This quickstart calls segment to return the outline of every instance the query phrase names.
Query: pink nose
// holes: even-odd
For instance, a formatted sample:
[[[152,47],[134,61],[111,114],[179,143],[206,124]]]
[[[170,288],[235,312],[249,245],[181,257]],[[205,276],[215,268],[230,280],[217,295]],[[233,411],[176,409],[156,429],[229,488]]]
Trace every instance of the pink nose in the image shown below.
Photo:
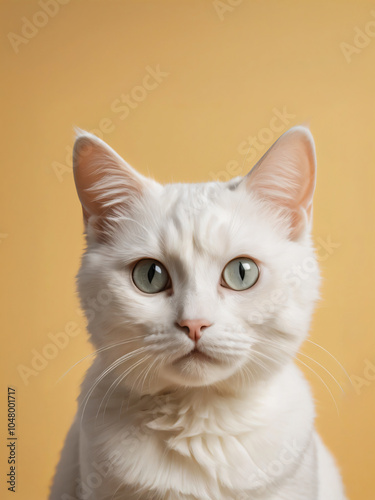
[[[210,326],[211,326],[211,324],[208,320],[204,319],[195,319],[191,320],[183,320],[178,323],[182,328],[187,328],[189,337],[196,342],[201,338],[204,329]]]

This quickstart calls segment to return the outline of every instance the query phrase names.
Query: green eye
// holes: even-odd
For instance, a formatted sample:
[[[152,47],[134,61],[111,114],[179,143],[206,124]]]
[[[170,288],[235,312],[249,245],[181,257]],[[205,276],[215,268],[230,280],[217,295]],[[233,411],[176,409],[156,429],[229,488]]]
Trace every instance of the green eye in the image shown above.
[[[247,289],[253,286],[256,282],[259,276],[259,269],[255,262],[249,258],[243,257],[239,257],[229,262],[224,269],[223,274],[223,278],[227,286],[232,289],[238,291]]]
[[[163,265],[158,261],[150,259],[144,259],[137,263],[133,270],[133,280],[136,286],[142,291],[150,294],[157,293],[166,289],[170,281],[169,274]]]

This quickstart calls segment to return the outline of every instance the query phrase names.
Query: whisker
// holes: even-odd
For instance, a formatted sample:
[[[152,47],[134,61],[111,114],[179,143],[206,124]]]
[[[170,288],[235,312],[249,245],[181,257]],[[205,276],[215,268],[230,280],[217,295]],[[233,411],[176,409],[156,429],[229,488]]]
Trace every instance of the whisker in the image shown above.
[[[250,382],[250,376],[251,378],[251,382],[254,382],[254,377],[252,372],[249,366],[245,365],[244,367],[245,373],[247,376]]]
[[[158,358],[155,358],[149,366],[148,369],[147,369],[141,385],[140,391],[142,392],[144,384],[146,383],[147,376],[148,376],[151,370],[154,366],[155,364],[158,360]]]
[[[129,396],[129,400],[127,401],[130,401],[133,391],[135,388],[139,380],[143,379],[143,383],[140,387],[140,392],[142,392],[142,387],[146,380],[146,375],[150,372],[151,366],[153,366],[157,360],[157,358],[156,358],[148,365],[147,365],[143,368],[138,376],[135,380],[130,390]]]
[[[121,482],[120,482],[118,487],[116,489],[112,497],[111,496],[111,500],[116,500],[116,496],[118,492],[122,486]]]
[[[132,357],[136,355],[141,351],[146,349],[143,347],[124,355],[115,361],[108,367],[103,371],[101,375],[99,375],[90,389],[82,401],[81,406],[84,405],[81,417],[81,422],[82,424],[84,414],[88,401],[96,387],[107,374],[112,371],[124,361],[127,359]]]
[[[299,352],[299,353],[312,361],[322,368],[326,373],[328,373],[338,386],[340,388],[343,393],[345,392],[341,385],[328,369],[326,368],[321,364],[318,361],[302,352]]]
[[[337,358],[329,351],[325,348],[319,344],[309,339],[305,339],[309,342],[318,347],[324,351],[336,361],[336,362],[341,368],[347,377],[350,382],[350,383],[353,387],[353,383],[347,371]]]
[[[344,389],[338,381],[328,369],[319,362],[301,351],[300,350],[298,354],[300,354],[311,360],[311,361],[315,363],[322,368],[325,372],[329,374],[330,376],[338,386],[343,393],[345,393]],[[262,342],[266,345],[268,344],[278,348],[279,349],[283,347],[281,346],[269,339],[262,339],[261,342]]]
[[[126,369],[124,373],[120,374],[107,390],[100,404],[97,413],[96,418],[96,420],[98,416],[103,403],[108,395],[107,401],[105,405],[103,415],[103,420],[105,415],[105,414],[108,404],[110,397],[115,391],[116,389],[120,384],[126,377],[126,376],[138,366],[145,360],[149,359],[152,355],[146,355],[128,368],[129,369]],[[125,362],[126,360],[122,361]]]
[[[126,340],[104,346],[90,353],[82,358],[74,364],[57,380],[55,384],[59,383],[73,368],[88,358],[94,356],[99,353],[109,349],[115,347],[129,343],[139,339],[143,338],[143,336],[138,336],[130,339],[126,339]]]
[[[331,391],[328,386],[324,381],[322,377],[312,368],[301,360],[300,359],[296,359],[316,375],[321,381],[326,388],[330,395],[335,405],[337,413],[339,416],[339,411],[338,406],[334,397]]]
[[[269,373],[271,373],[271,371],[269,367],[261,362],[262,361],[256,358],[251,358],[250,356],[251,361],[256,364],[263,369],[264,369]],[[256,350],[252,350],[252,353],[255,353],[264,357],[269,360],[271,360],[274,364],[276,361],[276,364],[281,365],[281,363],[276,359],[270,357],[261,352]]]
[[[339,416],[339,411],[338,406],[334,397],[330,389],[321,376],[312,368],[301,360],[297,358],[297,362],[298,361],[315,374],[321,381],[326,388],[330,395],[335,405],[337,413],[338,413]],[[263,353],[262,353],[258,351],[254,351],[261,355],[267,358],[272,360],[272,358],[271,358]]]

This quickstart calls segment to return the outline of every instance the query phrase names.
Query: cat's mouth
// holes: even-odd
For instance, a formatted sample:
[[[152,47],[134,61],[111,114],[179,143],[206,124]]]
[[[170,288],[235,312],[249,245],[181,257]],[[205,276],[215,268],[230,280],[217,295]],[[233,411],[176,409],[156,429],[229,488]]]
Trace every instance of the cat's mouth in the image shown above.
[[[193,360],[202,361],[215,362],[216,360],[208,355],[199,350],[196,346],[195,348],[191,350],[188,354],[182,356],[173,362],[174,363],[178,362],[182,360]]]

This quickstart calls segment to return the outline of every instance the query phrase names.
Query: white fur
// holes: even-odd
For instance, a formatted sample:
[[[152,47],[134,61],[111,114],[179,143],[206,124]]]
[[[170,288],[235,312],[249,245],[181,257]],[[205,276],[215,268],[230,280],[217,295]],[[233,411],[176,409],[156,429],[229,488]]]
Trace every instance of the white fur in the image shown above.
[[[131,209],[121,210],[121,188],[107,176],[92,188],[107,199],[115,199],[118,206],[110,217],[109,236],[105,242],[98,241],[89,222],[87,229],[87,248],[78,277],[79,294],[88,318],[88,329],[98,353],[84,380],[76,419],[67,438],[50,496],[51,500],[67,500],[73,498],[147,500],[343,500],[345,496],[335,464],[314,429],[314,409],[310,389],[292,360],[308,332],[314,304],[318,298],[319,275],[307,224],[298,238],[290,238],[290,221],[285,210],[270,206],[239,179],[224,183],[158,185],[148,181],[141,196],[132,194]],[[150,295],[140,292],[131,280],[131,264],[144,257],[158,259],[168,269],[173,285],[172,290]],[[236,292],[219,285],[223,268],[233,257],[248,255],[259,262],[260,276],[256,285],[246,291]],[[212,323],[198,342],[200,349],[215,359],[212,363],[196,360],[175,361],[192,349],[193,341],[175,325],[182,318],[205,318]],[[102,304],[93,308],[91,300],[106,297]],[[297,266],[310,270],[298,279]],[[77,483],[83,483],[85,493],[79,497]],[[287,182],[295,188],[289,172]]]

